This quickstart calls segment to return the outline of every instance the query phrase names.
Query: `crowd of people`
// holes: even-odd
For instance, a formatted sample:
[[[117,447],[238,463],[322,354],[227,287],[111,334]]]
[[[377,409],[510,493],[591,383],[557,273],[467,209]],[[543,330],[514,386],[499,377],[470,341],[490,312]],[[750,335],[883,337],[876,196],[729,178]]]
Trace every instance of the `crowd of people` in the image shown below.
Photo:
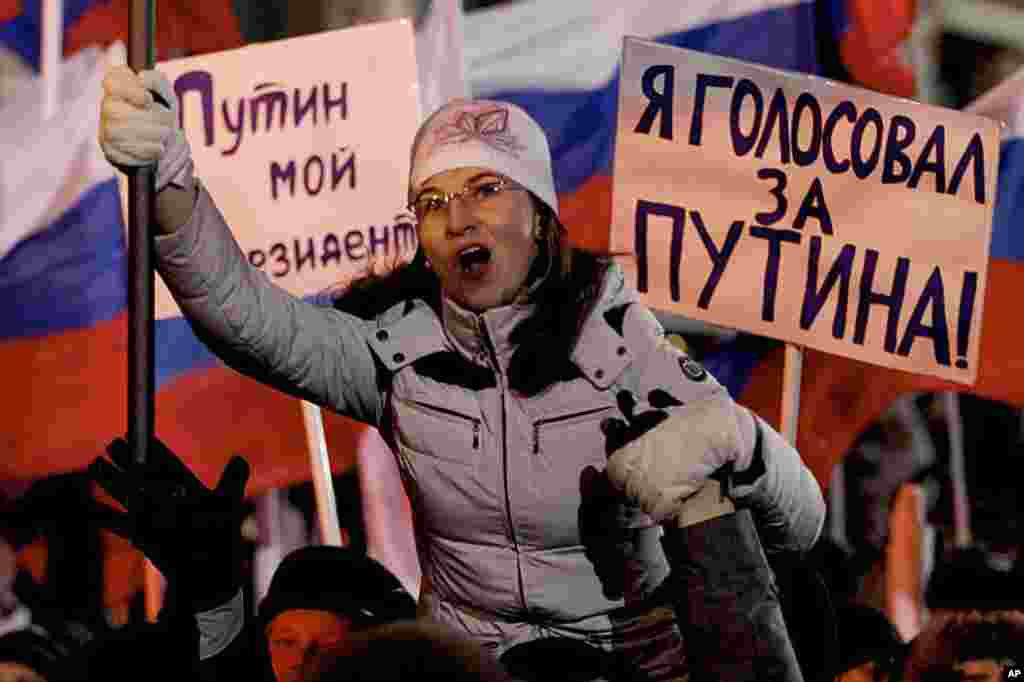
[[[123,172],[156,166],[157,268],[199,337],[228,365],[267,384],[378,428],[395,455],[412,507],[422,581],[415,598],[385,567],[359,550],[323,546],[303,547],[284,558],[257,610],[246,599],[242,532],[248,464],[236,456],[212,489],[199,481],[177,455],[156,441],[144,463],[119,439],[83,475],[121,505],[123,511],[86,498],[77,512],[132,542],[168,579],[166,602],[157,622],[83,635],[59,618],[24,617],[24,603],[11,596],[4,610],[10,631],[0,636],[0,680],[63,680],[124,676],[138,659],[191,679],[344,680],[454,679],[459,680],[888,680],[995,679],[1024,662],[1024,614],[1015,598],[1020,578],[968,553],[932,577],[927,625],[909,643],[880,610],[847,599],[830,574],[843,550],[822,539],[827,510],[821,487],[791,444],[756,414],[739,405],[696,360],[670,342],[612,258],[573,247],[560,220],[547,138],[524,110],[500,101],[454,100],[427,118],[412,143],[408,203],[417,220],[418,252],[409,264],[354,284],[329,307],[307,303],[276,288],[242,253],[192,161],[172,86],[157,72],[114,67],[105,79],[99,140],[107,159]],[[22,495],[20,511],[45,508],[46,487]],[[959,589],[964,583],[992,588],[987,596]]]

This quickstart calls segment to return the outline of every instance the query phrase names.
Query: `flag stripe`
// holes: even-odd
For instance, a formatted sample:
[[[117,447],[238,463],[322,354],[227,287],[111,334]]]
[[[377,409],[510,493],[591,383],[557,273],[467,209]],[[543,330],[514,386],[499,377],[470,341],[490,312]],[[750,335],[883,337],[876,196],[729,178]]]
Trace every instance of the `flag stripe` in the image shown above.
[[[155,320],[154,337],[155,384],[158,391],[178,377],[190,371],[212,368],[220,365],[220,361],[198,340],[187,321],[181,317]]]
[[[42,21],[42,0],[19,4],[21,5],[19,14],[0,24],[0,42],[6,45],[35,68],[39,69],[40,53],[40,33]],[[93,6],[99,4],[96,0],[63,0],[63,27],[65,31]]]
[[[116,179],[111,179],[84,192],[80,200],[46,229],[23,240],[0,262],[0,338],[15,338],[41,335],[86,326],[111,318],[126,306],[126,272],[124,231]]]
[[[6,22],[16,17],[22,10],[20,0],[0,0],[0,22]]]
[[[156,320],[154,332],[155,354],[155,382],[158,390],[184,374],[196,370],[201,370],[223,366],[220,361],[196,336],[187,320],[181,316]],[[304,297],[305,301],[324,307],[331,307],[333,300],[329,291]]]
[[[156,19],[156,44],[159,59],[166,59],[183,51],[187,54],[197,54],[234,48],[243,45],[238,19],[235,15],[231,0],[205,0],[201,5],[191,0],[161,0]],[[108,45],[118,40],[129,42],[131,0],[64,0],[64,54],[69,55],[91,45]],[[18,4],[21,12],[5,20],[3,14],[13,11],[0,4],[0,43],[17,54],[34,69],[38,70],[40,57],[41,0]]]
[[[1016,137],[1007,140],[1002,144],[999,168],[997,197],[994,209],[993,230],[990,251],[991,257],[1018,261],[1024,259],[1024,232],[1021,228],[1020,214],[1024,198],[1024,138]]]

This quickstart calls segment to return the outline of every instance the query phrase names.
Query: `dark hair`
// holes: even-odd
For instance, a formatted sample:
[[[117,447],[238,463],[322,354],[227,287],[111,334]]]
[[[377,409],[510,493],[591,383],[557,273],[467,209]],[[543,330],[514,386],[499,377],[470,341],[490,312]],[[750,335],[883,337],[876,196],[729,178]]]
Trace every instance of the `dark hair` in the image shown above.
[[[475,642],[441,625],[423,621],[407,621],[378,627],[357,634],[350,639],[343,652],[323,661],[308,679],[320,682],[395,682],[418,679],[454,682],[513,682],[511,678],[496,659]]]
[[[954,550],[948,559],[939,563],[929,581],[925,593],[925,603],[930,609],[996,611],[1013,610],[1024,611],[1024,585],[1019,575],[1012,571],[1000,571],[989,564],[986,551],[977,547]]]
[[[540,217],[540,225],[546,236],[539,244],[539,252],[527,277],[527,285],[540,283],[527,300],[537,305],[536,311],[513,330],[510,341],[517,346],[509,365],[510,388],[526,396],[535,396],[562,378],[579,375],[570,358],[583,325],[597,300],[612,258],[569,245],[567,232],[550,208],[531,193],[531,198]],[[400,303],[418,298],[424,300],[441,316],[441,292],[438,278],[427,266],[426,257],[421,246],[409,263],[384,276],[369,274],[358,279],[334,299],[332,307],[364,319],[371,319]]]
[[[870,606],[853,602],[840,605],[836,610],[838,629],[840,654],[834,672],[835,676],[873,660],[879,668],[889,670],[897,660],[901,664],[906,651],[906,645],[898,631],[884,612]]]
[[[925,630],[915,638],[906,668],[908,679],[927,681],[952,679],[947,674],[956,663],[988,658],[999,660],[1011,659],[1018,665],[1024,662],[1024,613],[1014,610],[988,612],[972,611],[945,611],[934,613]]]
[[[569,245],[567,231],[547,206],[534,197],[534,203],[541,217],[540,225],[546,236],[527,279],[528,284],[543,277],[543,281],[531,295],[528,301],[537,305],[535,313],[519,324],[511,333],[510,340],[516,347],[509,365],[509,381],[512,389],[527,396],[536,396],[558,380],[580,375],[571,361],[571,355],[583,326],[599,296],[612,259]]]
[[[159,676],[168,679],[197,679],[196,638],[198,634],[192,614],[179,612],[165,618],[161,613],[161,621],[127,626],[96,638],[80,652],[65,661],[55,679],[61,682],[126,679],[130,676],[141,676],[148,673],[143,667],[159,662]],[[131,664],[132,659],[143,663]]]
[[[56,641],[46,632],[34,625],[28,628],[12,632],[0,637],[0,662],[20,664],[32,670],[45,679],[50,680],[56,679],[60,673],[70,650]]]
[[[314,545],[297,549],[286,556],[275,571],[266,595],[259,606],[258,621],[261,631],[281,612],[294,609],[308,609],[330,611],[346,618],[359,627],[368,627],[416,617],[416,603],[412,596],[407,593],[400,582],[386,567],[367,555],[344,547],[321,545]]]
[[[594,682],[598,680],[607,680],[611,682],[641,682],[648,678],[624,652],[607,651],[577,639],[561,636],[550,636],[531,640],[513,646],[502,654],[499,660],[505,668],[515,679],[524,682]]]

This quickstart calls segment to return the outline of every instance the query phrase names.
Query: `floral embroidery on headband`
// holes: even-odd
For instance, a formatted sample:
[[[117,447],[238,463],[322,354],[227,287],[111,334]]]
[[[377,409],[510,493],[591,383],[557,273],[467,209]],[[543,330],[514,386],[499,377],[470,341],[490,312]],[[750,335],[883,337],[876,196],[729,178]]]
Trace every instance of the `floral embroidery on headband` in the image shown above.
[[[508,130],[509,110],[503,107],[486,109],[478,113],[463,111],[458,114],[454,121],[442,125],[437,131],[435,141],[437,146],[441,146],[477,140],[491,147],[518,157],[518,152],[527,148],[518,142],[517,138]]]

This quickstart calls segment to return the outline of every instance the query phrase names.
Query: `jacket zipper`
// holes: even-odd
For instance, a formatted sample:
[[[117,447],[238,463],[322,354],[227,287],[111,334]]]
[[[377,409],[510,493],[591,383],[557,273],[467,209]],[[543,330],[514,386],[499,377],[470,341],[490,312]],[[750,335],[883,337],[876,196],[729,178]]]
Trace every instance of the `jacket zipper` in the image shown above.
[[[540,450],[540,445],[539,440],[541,427],[547,425],[602,412],[611,409],[608,405],[603,407],[594,408],[574,413],[547,418],[539,420],[534,423],[533,434],[533,453],[538,454]]]
[[[481,419],[453,410],[440,407],[416,400],[407,401],[426,410],[458,418],[473,424],[473,436],[472,447],[479,450]]]
[[[505,384],[505,378],[494,347],[485,323],[481,321],[479,327],[489,354],[494,367],[495,375],[499,383],[501,403],[501,444],[503,480],[506,510],[506,516],[510,538],[516,558],[517,570],[517,584],[522,609],[527,610],[527,603],[523,581],[520,551],[512,517],[509,487],[508,453],[507,442],[507,422]]]

